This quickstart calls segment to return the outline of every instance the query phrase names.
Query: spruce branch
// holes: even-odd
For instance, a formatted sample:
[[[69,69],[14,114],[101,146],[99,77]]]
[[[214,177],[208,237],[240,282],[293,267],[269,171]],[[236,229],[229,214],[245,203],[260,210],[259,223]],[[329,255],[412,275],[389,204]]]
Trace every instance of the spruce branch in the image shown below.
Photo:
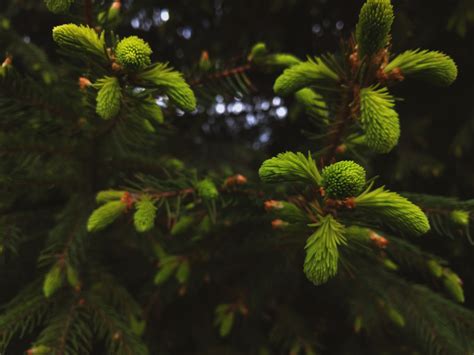
[[[137,73],[137,81],[148,87],[151,85],[163,90],[165,94],[169,96],[170,100],[180,108],[186,111],[193,111],[196,106],[196,99],[193,92],[185,81],[182,74],[168,67],[167,64],[160,63],[156,63]]]
[[[321,58],[316,58],[294,65],[284,71],[283,74],[278,77],[274,85],[274,92],[280,95],[286,96],[307,87],[310,87],[314,85],[333,86],[338,83],[339,77]]]
[[[399,70],[404,77],[410,77],[419,78],[432,84],[439,86],[448,86],[452,84],[457,77],[458,71],[456,64],[451,58],[442,52],[416,49],[418,50],[408,50],[395,57],[384,69],[385,73],[390,75],[390,71]]]
[[[422,235],[429,231],[430,227],[427,217],[420,208],[412,203],[407,199],[393,192],[385,190],[383,186],[370,192],[370,187],[356,198],[354,202],[357,210],[370,214],[374,217],[380,219],[382,223],[386,224],[394,230],[397,230],[403,233],[407,233],[417,235]]]
[[[374,87],[361,89],[360,96],[360,121],[365,134],[365,142],[370,149],[378,153],[388,153],[397,145],[400,134],[400,126],[397,112],[393,109],[394,105],[394,100],[386,88],[378,89]]]
[[[304,271],[308,279],[316,285],[322,284],[326,282],[337,274],[339,257],[338,246],[346,244],[346,239],[344,235],[344,226],[340,223],[331,215],[320,218],[322,220],[313,226],[319,227],[308,239],[305,246],[306,254],[304,265]]]
[[[259,175],[262,180],[267,183],[288,182],[308,182],[313,184],[316,186],[320,186],[322,178],[314,161],[309,153],[307,158],[301,153],[286,152],[278,154],[276,157],[264,161],[259,170]]]

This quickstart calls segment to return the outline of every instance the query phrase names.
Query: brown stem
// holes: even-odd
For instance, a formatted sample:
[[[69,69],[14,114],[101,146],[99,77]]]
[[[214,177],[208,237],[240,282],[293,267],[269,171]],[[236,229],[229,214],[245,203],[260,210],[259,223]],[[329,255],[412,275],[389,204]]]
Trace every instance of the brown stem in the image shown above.
[[[215,79],[223,78],[240,73],[246,72],[250,70],[252,66],[250,65],[252,64],[246,64],[241,66],[215,73],[209,75],[200,79],[190,82],[191,87],[192,86],[196,86],[202,84],[203,82]]]
[[[349,123],[351,118],[351,109],[350,104],[352,101],[352,87],[348,87],[350,88],[344,92],[343,95],[340,108],[335,121],[334,128],[330,133],[327,138],[327,151],[323,158],[323,163],[326,164],[334,160],[336,153],[337,149],[343,140],[344,134]]]

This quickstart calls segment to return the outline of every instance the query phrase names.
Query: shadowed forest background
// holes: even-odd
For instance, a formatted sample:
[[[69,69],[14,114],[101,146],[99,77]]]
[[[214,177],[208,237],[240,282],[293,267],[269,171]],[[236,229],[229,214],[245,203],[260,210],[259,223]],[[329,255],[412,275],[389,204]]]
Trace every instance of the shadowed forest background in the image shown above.
[[[364,157],[372,161],[368,172],[394,191],[437,195],[468,200],[474,198],[474,0],[433,1],[425,0],[393,0],[396,16],[392,31],[393,49],[398,52],[413,48],[424,48],[443,51],[454,59],[459,69],[458,80],[449,88],[439,88],[414,81],[397,86],[392,93],[404,99],[397,103],[402,129],[400,144],[388,155]],[[290,53],[301,58],[338,50],[341,39],[349,37],[357,22],[359,11],[364,1],[330,0],[159,0],[123,0],[122,22],[113,30],[122,37],[136,35],[148,42],[153,50],[152,61],[168,62],[182,73],[191,87],[202,79],[193,75],[205,50],[211,62],[223,69],[242,68],[253,44],[264,41],[270,51]],[[272,90],[276,73],[262,73],[250,70],[248,75],[252,82],[251,95],[232,99],[214,95],[200,111],[189,114],[178,110],[176,115],[168,115],[162,135],[176,139],[168,139],[158,154],[180,158],[187,166],[198,167],[200,171],[214,171],[224,175],[239,173],[251,180],[258,180],[257,171],[263,160],[287,150],[304,152],[318,149],[306,133],[313,129],[303,117],[291,97],[277,97]],[[63,61],[51,36],[53,26],[75,21],[83,13],[79,2],[72,7],[74,16],[51,14],[40,0],[0,0],[0,56],[11,54],[17,71],[46,82],[63,74],[58,69]],[[474,310],[474,247],[466,238],[432,236],[417,238],[416,243],[425,250],[449,260],[450,266],[464,281],[465,307]],[[10,301],[28,281],[35,269],[38,245],[33,241],[21,247],[21,263],[14,262],[15,268],[1,266],[12,260],[8,255],[0,256],[0,305]],[[192,332],[179,322],[190,314],[199,317],[200,310],[189,298],[164,311],[151,322],[159,330],[160,320],[166,318],[168,333],[162,334],[157,342],[182,343],[181,354],[193,353],[194,348],[186,348],[193,331],[199,333],[199,322],[193,323]],[[369,349],[376,352],[376,339],[350,340],[350,344],[345,342],[352,329],[341,329],[340,333],[326,334],[333,345],[321,354],[357,354]],[[135,291],[149,275],[133,274],[134,266],[138,270],[146,263],[135,249],[128,254],[110,256],[109,263],[118,275],[137,277],[128,286]],[[21,354],[35,337],[27,337],[13,344],[7,355]],[[338,309],[337,299],[327,300],[333,321],[344,320],[345,314]],[[252,338],[238,338],[246,349],[260,343],[259,334]],[[51,218],[42,219],[39,212],[36,228],[47,230],[53,223]],[[237,234],[251,234],[253,226],[250,222],[231,232]],[[52,210],[62,204],[63,196],[59,193],[49,200]],[[129,176],[125,172],[108,184],[113,186]],[[407,278],[417,282],[419,276],[407,274]],[[398,349],[386,349],[387,354],[398,353]],[[257,259],[252,259],[256,268],[260,267]],[[236,327],[246,327],[245,323],[237,323]],[[201,339],[208,339],[209,334],[204,334]],[[25,206],[34,210],[36,205]]]

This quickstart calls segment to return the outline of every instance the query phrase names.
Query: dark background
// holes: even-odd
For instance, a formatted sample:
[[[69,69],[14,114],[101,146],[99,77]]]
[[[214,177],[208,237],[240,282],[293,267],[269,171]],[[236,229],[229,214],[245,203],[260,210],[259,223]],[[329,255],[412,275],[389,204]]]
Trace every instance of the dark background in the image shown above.
[[[393,0],[396,17],[393,29],[393,52],[417,48],[440,50],[450,55],[458,63],[459,78],[450,88],[437,88],[418,82],[402,83],[392,93],[405,99],[396,105],[401,118],[402,133],[399,146],[388,155],[373,157],[370,174],[379,175],[382,182],[395,191],[415,192],[469,199],[474,198],[474,166],[472,138],[474,134],[474,37],[474,0],[437,1],[429,0]],[[259,41],[265,42],[271,51],[291,53],[301,58],[338,49],[340,38],[349,38],[357,20],[358,13],[363,1],[331,0],[277,0],[273,1],[253,0],[185,0],[175,1],[136,0],[124,2],[123,22],[115,31],[122,36],[136,34],[149,42],[154,51],[154,59],[169,62],[192,80],[202,51],[207,50],[212,61],[219,61],[224,68],[240,65],[245,59],[252,45]],[[225,171],[239,171],[254,179],[262,159],[285,150],[318,150],[310,140],[305,139],[301,132],[308,125],[303,117],[293,117],[291,109],[293,105],[290,98],[269,109],[259,109],[263,101],[273,102],[271,87],[275,75],[260,76],[255,74],[253,78],[257,91],[254,96],[241,99],[247,105],[243,112],[216,113],[216,103],[211,103],[203,110],[209,110],[210,114],[186,115],[176,118],[172,123],[178,128],[181,140],[170,141],[169,152],[194,165]],[[42,70],[32,65],[34,61],[21,47],[11,45],[11,36],[17,35],[27,44],[32,43],[45,50],[48,58],[42,58],[44,67],[53,66],[60,60],[51,37],[51,30],[53,26],[78,19],[68,16],[55,15],[47,12],[41,0],[0,0],[0,23],[8,18],[14,31],[4,31],[0,37],[0,54],[11,53],[15,56],[15,65],[34,76],[41,76]],[[424,247],[450,260],[452,268],[458,272],[465,281],[467,306],[473,308],[474,290],[472,264],[474,248],[465,240],[434,237],[421,242]],[[279,118],[275,110],[280,106],[290,109],[289,114]],[[249,113],[259,118],[256,124],[249,125]],[[75,14],[82,14],[79,1],[73,8]]]

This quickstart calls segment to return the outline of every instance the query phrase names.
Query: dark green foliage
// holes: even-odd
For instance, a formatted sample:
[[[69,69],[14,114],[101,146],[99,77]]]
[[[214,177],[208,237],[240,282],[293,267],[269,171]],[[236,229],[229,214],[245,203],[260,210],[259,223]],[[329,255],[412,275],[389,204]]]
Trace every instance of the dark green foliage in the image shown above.
[[[75,0],[45,0],[45,3],[47,7],[51,12],[56,13],[64,12],[68,10],[70,6],[74,1]]]
[[[474,317],[472,309],[472,242],[474,207],[472,192],[470,92],[467,86],[472,69],[468,40],[442,30],[454,14],[456,30],[468,24],[469,8],[463,0],[454,0],[452,13],[445,4],[368,0],[361,10],[355,33],[351,33],[360,2],[249,1],[74,1],[45,1],[59,15],[48,11],[43,1],[24,0],[0,3],[0,42],[2,50],[0,77],[0,354],[145,354],[276,354],[471,354],[474,350]],[[395,50],[421,44],[451,53],[458,64],[440,51],[410,50],[398,54]],[[457,64],[461,69],[457,85],[433,90],[427,83],[446,87],[458,77]],[[395,86],[409,77],[423,79],[418,82]],[[394,191],[416,191],[428,194],[390,192],[382,184]],[[390,35],[395,10],[397,20]],[[440,196],[459,195],[463,200]]]

